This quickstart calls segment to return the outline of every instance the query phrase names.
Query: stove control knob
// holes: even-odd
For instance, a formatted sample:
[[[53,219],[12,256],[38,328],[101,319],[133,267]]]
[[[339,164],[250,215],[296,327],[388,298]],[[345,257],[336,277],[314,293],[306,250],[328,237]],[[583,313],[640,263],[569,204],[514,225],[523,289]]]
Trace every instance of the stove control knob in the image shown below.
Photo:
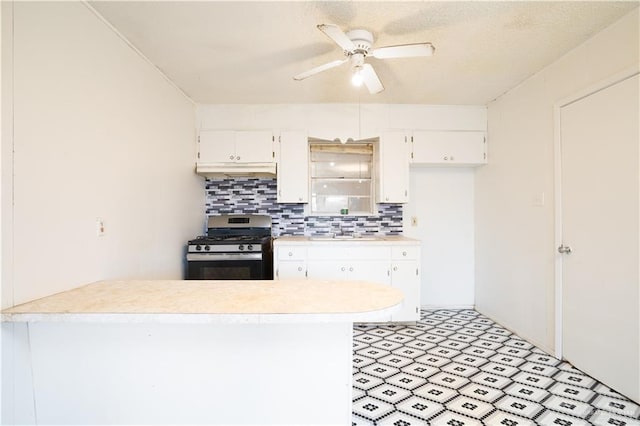
[[[203,248],[199,245],[196,245],[195,249],[198,251],[201,251],[202,249]]]
[[[210,251],[210,247],[211,246],[207,245],[204,247],[205,251]]]
[[[240,244],[238,248],[241,252],[242,251],[244,250],[244,245],[242,244]]]
[[[250,244],[247,246],[247,250],[250,251],[254,250],[253,249],[253,245],[251,244]]]

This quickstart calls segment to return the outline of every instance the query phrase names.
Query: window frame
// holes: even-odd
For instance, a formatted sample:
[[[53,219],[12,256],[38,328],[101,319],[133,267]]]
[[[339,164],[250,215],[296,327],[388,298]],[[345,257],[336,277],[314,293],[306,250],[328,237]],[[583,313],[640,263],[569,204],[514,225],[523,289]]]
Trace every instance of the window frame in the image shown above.
[[[308,147],[309,152],[308,161],[309,172],[308,177],[309,197],[307,216],[372,216],[376,215],[376,204],[375,197],[376,193],[377,171],[376,155],[378,147],[378,138],[360,140],[351,142],[344,144],[334,141],[309,138]],[[370,173],[370,177],[365,179],[369,180],[368,190],[368,194],[364,195],[353,194],[347,193],[343,195],[347,198],[347,207],[349,204],[349,198],[369,198],[368,210],[364,210],[354,211],[348,207],[348,213],[342,213],[340,208],[336,211],[327,211],[317,210],[317,197],[312,189],[314,180],[322,179],[345,182],[349,179],[356,180],[360,178],[328,177],[318,177],[314,176],[313,156],[314,152],[314,146],[323,145],[340,149],[342,148],[346,151],[356,145],[370,145],[370,153],[366,153],[369,158],[368,164]]]

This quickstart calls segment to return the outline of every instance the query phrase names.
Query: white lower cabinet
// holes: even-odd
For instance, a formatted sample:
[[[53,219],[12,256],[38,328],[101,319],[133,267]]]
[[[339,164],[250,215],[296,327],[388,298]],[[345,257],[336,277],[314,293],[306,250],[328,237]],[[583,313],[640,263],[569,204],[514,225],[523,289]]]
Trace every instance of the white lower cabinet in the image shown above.
[[[275,261],[274,268],[275,274],[275,279],[304,279],[307,275],[307,266],[306,262],[307,252],[307,248],[303,246],[281,246],[274,248],[274,257]]]
[[[356,280],[368,281],[396,287],[402,291],[405,297],[399,310],[389,317],[389,321],[417,321],[419,317],[420,287],[420,247],[416,241],[411,244],[400,245],[396,242],[383,241],[350,243],[351,242],[319,243],[303,239],[298,243],[290,243],[296,238],[289,238],[282,242],[277,239],[274,245],[274,263],[275,279],[287,279]]]
[[[306,278],[307,274],[307,267],[305,261],[282,261],[279,265],[277,273],[277,279],[302,279]]]
[[[420,250],[418,246],[414,247],[401,246],[392,248],[391,270],[391,285],[398,288],[405,294],[405,298],[400,309],[394,316],[399,321],[413,321],[419,319],[420,281],[419,268],[420,254]]]

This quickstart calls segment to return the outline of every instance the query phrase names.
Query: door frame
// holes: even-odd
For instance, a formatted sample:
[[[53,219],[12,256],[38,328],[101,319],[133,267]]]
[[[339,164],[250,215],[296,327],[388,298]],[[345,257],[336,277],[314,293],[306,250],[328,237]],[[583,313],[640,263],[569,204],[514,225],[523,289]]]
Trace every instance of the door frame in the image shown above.
[[[557,252],[557,248],[562,244],[562,237],[563,233],[562,222],[562,182],[561,131],[562,127],[561,118],[562,108],[632,77],[640,73],[640,65],[634,65],[597,82],[555,103],[553,107],[554,123],[554,228],[554,245],[553,249],[555,257],[554,267],[555,307],[555,352],[555,358],[562,359],[563,353],[563,308],[563,256]]]

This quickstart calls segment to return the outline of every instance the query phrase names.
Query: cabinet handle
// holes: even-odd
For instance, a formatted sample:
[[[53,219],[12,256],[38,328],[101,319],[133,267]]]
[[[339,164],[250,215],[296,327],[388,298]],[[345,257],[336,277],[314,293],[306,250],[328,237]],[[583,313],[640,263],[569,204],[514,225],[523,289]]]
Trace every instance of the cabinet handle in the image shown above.
[[[302,271],[302,267],[300,265],[298,268],[298,271],[302,272],[300,271]]]
[[[350,267],[349,270],[351,273],[353,271],[353,267]]]
[[[393,271],[397,271],[398,269],[397,265],[396,267],[395,265],[393,268]]]
[[[389,201],[389,197],[386,197],[386,201]]]
[[[448,161],[448,156],[444,156],[444,160],[447,161]]]
[[[301,197],[298,198],[299,201],[303,201],[303,198]]]
[[[229,157],[232,161],[234,158],[234,156],[232,155]]]
[[[450,158],[451,161],[454,161],[454,157],[452,155]]]
[[[403,256],[407,256],[407,252],[405,251],[403,251],[402,254]]]
[[[343,272],[347,269],[345,267],[341,267],[341,271]]]
[[[240,160],[240,156],[238,156],[237,155],[236,160]]]
[[[294,254],[292,252],[288,252],[288,256],[292,257],[291,256]]]

